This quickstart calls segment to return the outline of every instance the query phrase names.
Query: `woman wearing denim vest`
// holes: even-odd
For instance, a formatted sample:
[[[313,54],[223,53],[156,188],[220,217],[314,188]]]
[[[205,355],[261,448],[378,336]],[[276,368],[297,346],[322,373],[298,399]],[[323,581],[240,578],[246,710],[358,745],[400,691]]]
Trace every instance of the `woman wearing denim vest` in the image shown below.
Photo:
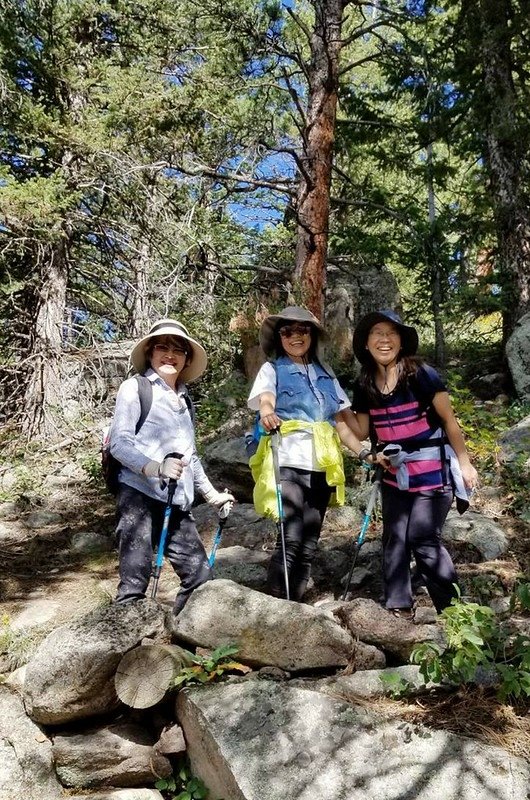
[[[286,555],[290,599],[301,600],[306,590],[326,510],[333,492],[338,505],[344,503],[344,474],[339,440],[355,452],[360,451],[360,445],[342,417],[341,410],[349,408],[350,403],[331,370],[321,362],[320,347],[325,335],[322,325],[312,313],[302,307],[287,307],[278,313],[267,317],[260,328],[260,344],[266,355],[273,359],[262,366],[254,382],[248,401],[249,407],[259,413],[260,423],[266,433],[280,430],[279,460],[283,506]],[[274,515],[274,488],[270,450],[270,436],[262,436],[257,453],[249,461],[256,484],[254,496],[257,513]],[[281,540],[279,536],[268,572],[268,591],[274,596],[285,597],[285,581]]]

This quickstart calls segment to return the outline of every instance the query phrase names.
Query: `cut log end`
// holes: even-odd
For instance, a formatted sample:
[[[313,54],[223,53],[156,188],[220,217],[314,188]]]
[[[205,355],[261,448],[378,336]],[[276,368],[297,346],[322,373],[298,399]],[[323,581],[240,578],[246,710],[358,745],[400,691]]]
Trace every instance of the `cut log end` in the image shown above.
[[[160,701],[172,686],[173,679],[187,661],[182,649],[175,646],[151,644],[141,645],[127,652],[120,661],[115,677],[115,684],[116,692],[121,702],[131,707],[139,709],[151,707]]]

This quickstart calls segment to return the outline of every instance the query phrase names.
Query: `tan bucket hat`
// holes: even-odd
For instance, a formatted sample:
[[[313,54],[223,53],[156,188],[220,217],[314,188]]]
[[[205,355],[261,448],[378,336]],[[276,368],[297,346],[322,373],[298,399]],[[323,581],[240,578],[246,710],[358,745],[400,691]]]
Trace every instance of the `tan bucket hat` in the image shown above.
[[[179,381],[190,382],[198,379],[205,371],[207,364],[207,353],[198,341],[192,338],[183,324],[173,319],[163,319],[154,323],[151,327],[148,334],[135,345],[130,355],[130,360],[136,372],[140,374],[144,373],[147,367],[146,354],[150,340],[156,337],[165,336],[175,336],[188,341],[192,353],[190,363],[186,365],[179,375]]]
[[[309,323],[313,325],[317,332],[317,353],[320,357],[319,349],[318,345],[326,338],[326,334],[321,323],[309,310],[302,307],[290,306],[283,309],[276,314],[270,315],[264,320],[261,326],[259,336],[260,344],[263,350],[268,357],[275,355],[275,331],[279,324],[292,322]]]

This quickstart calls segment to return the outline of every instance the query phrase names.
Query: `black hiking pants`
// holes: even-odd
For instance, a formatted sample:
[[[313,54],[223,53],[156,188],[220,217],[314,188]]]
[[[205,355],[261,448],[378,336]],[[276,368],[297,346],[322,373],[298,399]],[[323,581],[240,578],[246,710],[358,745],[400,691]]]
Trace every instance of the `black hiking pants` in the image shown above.
[[[453,500],[453,491],[451,486],[422,492],[412,492],[402,491],[382,482],[383,547],[383,569],[385,589],[385,607],[390,608],[411,608],[413,604],[410,564],[411,553],[414,557],[418,572],[425,584],[438,613],[448,606],[456,593],[453,584],[457,583],[457,575],[451,558],[442,541],[442,529]]]
[[[117,500],[118,523],[117,530],[119,549],[119,580],[116,602],[124,602],[144,598],[150,580],[154,556],[161,534],[166,505],[124,484],[120,484]],[[171,511],[165,549],[165,554],[181,582],[173,610],[176,615],[181,611],[194,589],[212,578],[212,572],[192,515],[175,506]]]
[[[284,518],[287,568],[289,579],[290,599],[300,601],[303,597],[310,577],[311,567],[331,493],[331,489],[325,480],[325,473],[302,470],[289,467],[281,467],[280,472]],[[282,544],[279,532],[276,545],[269,567],[268,576],[268,590],[271,595],[278,597],[285,597],[285,583]]]

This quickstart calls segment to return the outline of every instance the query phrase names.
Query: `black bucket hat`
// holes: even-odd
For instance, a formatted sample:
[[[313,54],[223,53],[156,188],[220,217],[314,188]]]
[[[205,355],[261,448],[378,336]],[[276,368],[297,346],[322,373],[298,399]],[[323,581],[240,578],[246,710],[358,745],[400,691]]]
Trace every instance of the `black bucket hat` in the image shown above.
[[[275,351],[275,330],[280,325],[291,322],[310,323],[314,328],[317,334],[317,353],[320,361],[320,350],[319,346],[326,335],[323,327],[319,320],[306,308],[295,306],[290,306],[285,308],[276,314],[269,315],[262,323],[259,336],[261,346],[266,355],[269,357],[273,356]]]
[[[394,311],[390,309],[384,309],[375,312],[371,312],[362,317],[355,329],[353,337],[353,350],[357,358],[362,364],[366,364],[371,357],[366,349],[367,342],[370,331],[374,325],[380,322],[390,322],[398,329],[401,339],[401,355],[406,356],[411,356],[416,354],[419,343],[418,333],[414,327],[405,325],[398,314]]]

